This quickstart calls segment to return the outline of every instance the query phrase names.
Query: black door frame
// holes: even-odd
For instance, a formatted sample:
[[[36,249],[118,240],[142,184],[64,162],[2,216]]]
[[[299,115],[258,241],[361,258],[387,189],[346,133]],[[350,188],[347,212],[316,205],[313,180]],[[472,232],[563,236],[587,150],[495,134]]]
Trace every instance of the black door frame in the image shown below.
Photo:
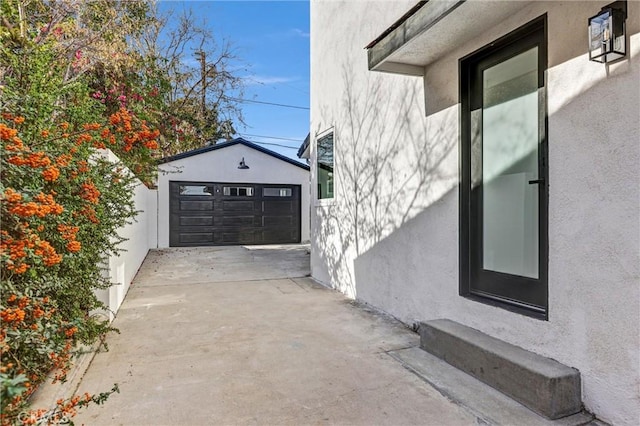
[[[544,320],[548,319],[548,152],[547,136],[548,122],[546,99],[547,41],[547,16],[543,15],[488,45],[459,60],[461,113],[460,118],[461,137],[459,162],[461,179],[459,189],[460,202],[459,219],[460,239],[459,243],[460,269],[459,294],[471,299]],[[471,126],[471,111],[477,108],[478,100],[473,91],[481,81],[481,73],[477,69],[485,69],[534,47],[538,47],[539,70],[538,85],[540,96],[539,106],[543,123],[540,136],[538,165],[539,209],[539,279],[513,276],[509,274],[482,270],[482,252],[481,248],[482,216],[474,213],[476,204],[482,201],[482,185],[472,190],[471,175],[471,140],[473,136]],[[513,286],[516,280],[518,287]]]

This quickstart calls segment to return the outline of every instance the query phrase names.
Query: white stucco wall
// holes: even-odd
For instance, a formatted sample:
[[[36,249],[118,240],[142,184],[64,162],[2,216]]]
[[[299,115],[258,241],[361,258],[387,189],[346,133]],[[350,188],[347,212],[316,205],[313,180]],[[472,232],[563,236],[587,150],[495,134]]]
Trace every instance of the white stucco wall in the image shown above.
[[[105,272],[113,285],[105,290],[98,290],[96,293],[99,299],[109,307],[108,316],[113,319],[124,299],[132,281],[145,258],[150,248],[155,248],[157,244],[157,191],[148,189],[142,182],[136,179],[136,185],[134,191],[134,199],[135,209],[139,212],[131,223],[118,230],[116,234],[126,239],[119,246],[122,250],[117,256],[113,255],[109,257]],[[120,160],[109,150],[100,152],[104,157],[115,163]]]
[[[376,306],[408,323],[446,317],[581,370],[584,406],[604,420],[616,424],[637,424],[640,412],[640,2],[628,1],[629,58],[610,67],[587,60],[586,20],[610,2],[524,2],[521,10],[428,66],[424,78],[368,72],[365,46],[411,7],[415,1],[342,1],[311,1],[311,113],[312,165],[315,157],[315,135],[334,127],[336,196],[332,202],[312,203],[312,275],[319,281]],[[458,59],[543,14],[548,13],[548,66],[547,77],[549,149],[549,321],[541,321],[462,298],[458,294],[458,153],[459,130]],[[312,188],[316,187],[312,169]]]
[[[309,171],[281,160],[257,150],[241,144],[237,144],[197,155],[166,163],[159,166],[158,187],[158,248],[169,247],[169,181],[190,181],[213,182],[248,183],[293,184],[301,186],[301,242],[309,242]],[[250,168],[242,170],[237,168],[242,157]]]

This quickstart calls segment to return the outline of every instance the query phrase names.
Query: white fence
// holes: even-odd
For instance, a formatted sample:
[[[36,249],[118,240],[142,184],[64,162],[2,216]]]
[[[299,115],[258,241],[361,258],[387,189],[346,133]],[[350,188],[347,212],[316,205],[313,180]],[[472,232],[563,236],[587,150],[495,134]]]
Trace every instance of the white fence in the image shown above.
[[[109,309],[109,320],[113,319],[124,299],[132,281],[150,249],[157,247],[157,190],[148,189],[141,181],[136,179],[136,185],[134,193],[135,210],[139,211],[134,221],[120,229],[116,234],[127,239],[119,245],[122,250],[119,255],[109,257],[108,262],[105,266],[105,273],[113,284],[110,288],[96,291],[97,296]],[[115,163],[119,161],[118,157],[109,150],[102,150],[99,155]]]

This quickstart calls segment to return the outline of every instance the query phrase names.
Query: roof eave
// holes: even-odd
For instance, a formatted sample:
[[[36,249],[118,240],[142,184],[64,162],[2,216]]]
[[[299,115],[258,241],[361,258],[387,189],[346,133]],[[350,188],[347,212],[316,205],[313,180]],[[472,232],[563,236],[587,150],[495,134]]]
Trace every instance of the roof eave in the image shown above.
[[[368,62],[369,70],[417,76],[424,76],[426,69],[432,64],[453,50],[470,42],[482,34],[535,2],[535,0],[526,0],[502,2],[476,0],[472,1],[462,0],[430,0],[413,8],[398,21],[367,46]]]
[[[256,150],[283,161],[306,170],[310,170],[310,167],[307,165],[275,152],[242,138],[238,138],[222,143],[200,148],[160,159],[158,163],[161,164],[165,164],[170,162],[184,159],[193,156],[240,144]]]
[[[297,154],[298,158],[302,158],[309,159],[310,157],[310,133],[309,133],[299,148],[297,152]]]
[[[395,62],[390,57],[401,48],[427,31],[460,6],[467,0],[431,0],[425,2],[421,2],[413,8],[391,27],[383,32],[383,36],[379,37],[367,46],[368,52],[368,62],[369,70],[380,71],[419,76],[424,75],[424,67],[417,65]]]

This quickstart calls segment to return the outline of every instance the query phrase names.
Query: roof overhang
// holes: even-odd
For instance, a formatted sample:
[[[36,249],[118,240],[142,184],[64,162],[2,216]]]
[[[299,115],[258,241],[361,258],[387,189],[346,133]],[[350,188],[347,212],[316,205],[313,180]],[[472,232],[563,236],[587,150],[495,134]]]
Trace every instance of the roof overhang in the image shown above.
[[[425,67],[460,45],[473,39],[493,26],[498,24],[516,11],[527,5],[529,1],[462,0],[429,0],[420,2],[406,14],[366,47],[368,55],[368,65],[370,70],[418,76],[424,75]]]
[[[242,138],[236,138],[225,142],[207,146],[160,159],[157,164],[163,164],[218,150],[230,147],[236,145],[242,145],[261,152],[290,164],[306,170],[310,170],[309,166],[300,162],[268,149]]]
[[[309,159],[310,157],[310,133],[309,133],[299,148],[297,152],[297,156],[300,158]]]

